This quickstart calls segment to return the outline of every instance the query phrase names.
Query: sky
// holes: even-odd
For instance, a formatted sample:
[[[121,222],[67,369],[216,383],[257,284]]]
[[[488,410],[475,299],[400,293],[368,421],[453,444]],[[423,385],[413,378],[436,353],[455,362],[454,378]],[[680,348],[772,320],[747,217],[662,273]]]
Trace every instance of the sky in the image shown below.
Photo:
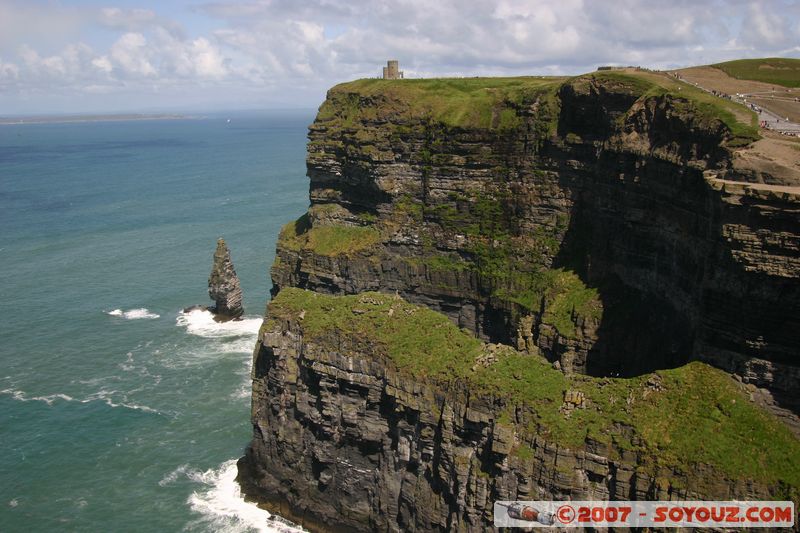
[[[379,76],[386,59],[398,59],[407,77],[579,74],[607,64],[670,68],[711,63],[743,57],[800,57],[800,0],[245,0],[223,1],[193,0],[60,0],[0,0],[0,115],[67,113],[205,111],[247,109],[316,108],[331,85],[352,79]]]

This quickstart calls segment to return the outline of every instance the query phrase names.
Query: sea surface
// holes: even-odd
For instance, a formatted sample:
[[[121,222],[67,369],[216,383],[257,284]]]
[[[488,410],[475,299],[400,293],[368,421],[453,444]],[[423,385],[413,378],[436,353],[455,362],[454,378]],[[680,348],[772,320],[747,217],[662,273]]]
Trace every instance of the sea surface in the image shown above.
[[[304,213],[309,199],[304,160],[307,126],[313,118],[313,111],[242,113],[188,119],[0,126],[0,293],[4,310],[0,322],[0,532],[62,531],[293,531],[239,496],[235,465],[250,437],[250,367],[253,347],[271,285],[268,272],[280,226]],[[216,239],[225,237],[243,288],[246,317],[241,321],[217,325],[207,312],[182,313],[184,306],[208,304],[207,285]]]

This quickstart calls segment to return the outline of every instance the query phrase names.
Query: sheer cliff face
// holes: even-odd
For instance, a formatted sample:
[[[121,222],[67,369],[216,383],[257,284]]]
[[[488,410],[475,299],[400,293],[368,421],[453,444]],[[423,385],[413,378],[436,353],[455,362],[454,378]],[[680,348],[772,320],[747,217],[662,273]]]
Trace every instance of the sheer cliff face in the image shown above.
[[[521,349],[539,351],[566,370],[599,375],[637,375],[650,370],[676,366],[692,359],[706,360],[773,390],[786,405],[797,406],[797,348],[800,344],[800,252],[797,195],[722,182],[739,177],[730,162],[729,133],[723,123],[700,116],[688,103],[665,96],[641,97],[641,88],[627,81],[611,80],[578,80],[557,89],[543,84],[517,95],[498,98],[485,124],[450,126],[431,119],[431,111],[409,105],[403,95],[343,86],[332,89],[310,131],[308,162],[312,205],[308,215],[283,233],[272,273],[275,287],[296,286],[333,294],[350,294],[366,290],[397,291],[409,300],[440,310],[484,339],[512,344]],[[342,248],[323,246],[329,240],[359,236]]]
[[[705,499],[762,499],[797,498],[800,476],[792,462],[800,451],[800,442],[788,429],[753,403],[747,389],[721,371],[696,362],[681,368],[632,379],[570,379],[539,358],[497,345],[484,345],[427,309],[408,304],[399,297],[367,292],[348,299],[286,288],[272,302],[256,348],[253,372],[253,440],[239,464],[239,480],[245,493],[272,510],[315,531],[483,531],[491,529],[494,500]],[[425,342],[415,342],[414,333],[428,331]],[[397,346],[405,338],[410,347]]]
[[[453,324],[485,341],[512,345],[518,366],[507,372],[517,391],[535,390],[527,401],[474,377],[484,365],[491,371],[503,357],[483,354],[454,383],[428,378],[432,372],[403,370],[408,361],[386,357],[387,340],[371,337],[373,327],[347,336],[334,327],[322,334],[312,312],[273,302],[254,356],[253,393],[254,439],[240,463],[240,481],[246,493],[287,516],[327,530],[483,530],[490,522],[494,499],[603,498],[769,498],[797,494],[795,479],[769,479],[714,463],[655,441],[648,421],[663,415],[633,412],[629,402],[664,393],[677,402],[687,394],[700,397],[725,374],[699,379],[697,367],[665,388],[654,371],[700,359],[739,376],[746,394],[725,399],[739,405],[759,400],[762,386],[783,406],[800,409],[800,308],[800,197],[789,191],[731,182],[759,180],[736,169],[731,154],[739,139],[726,125],[682,99],[655,91],[624,75],[554,81],[530,79],[512,82],[361,81],[333,88],[310,129],[307,164],[311,183],[309,213],[282,230],[272,275],[278,301],[294,286],[338,297],[377,290],[445,314]],[[538,388],[526,385],[525,375],[561,375]],[[610,376],[639,376],[615,395],[602,393],[627,382]],[[370,316],[369,302],[356,302],[352,317]],[[389,330],[409,319],[392,309]],[[675,439],[694,430],[675,419]],[[568,438],[553,427],[575,423]],[[427,337],[431,331],[421,326],[408,337]]]

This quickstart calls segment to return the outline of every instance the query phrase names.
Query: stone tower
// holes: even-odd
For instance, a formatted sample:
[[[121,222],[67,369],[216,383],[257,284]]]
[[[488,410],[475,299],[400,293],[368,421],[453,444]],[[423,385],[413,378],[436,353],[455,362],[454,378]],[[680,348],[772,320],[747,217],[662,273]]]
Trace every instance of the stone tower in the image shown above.
[[[404,72],[399,70],[399,60],[389,60],[386,67],[383,67],[383,79],[402,79],[404,76]]]

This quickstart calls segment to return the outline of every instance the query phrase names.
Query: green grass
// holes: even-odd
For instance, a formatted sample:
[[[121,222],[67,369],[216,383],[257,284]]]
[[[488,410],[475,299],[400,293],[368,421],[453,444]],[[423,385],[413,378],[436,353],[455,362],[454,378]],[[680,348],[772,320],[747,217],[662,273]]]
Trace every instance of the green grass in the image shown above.
[[[641,466],[655,475],[661,467],[678,468],[691,478],[696,464],[707,464],[732,477],[800,487],[800,442],[782,423],[750,402],[739,385],[728,374],[701,363],[692,363],[679,368],[629,379],[566,376],[544,361],[503,346],[496,354],[498,360],[489,366],[475,365],[476,358],[484,352],[484,344],[455,326],[446,317],[427,308],[409,304],[398,297],[377,293],[335,297],[287,287],[269,305],[267,327],[277,327],[281,320],[292,319],[300,321],[307,341],[338,342],[331,334],[344,335],[365,348],[361,356],[384,358],[404,375],[427,382],[442,393],[467,385],[471,396],[487,397],[508,407],[497,413],[498,423],[511,424],[510,413],[521,407],[529,424],[516,430],[523,435],[540,435],[566,448],[580,448],[589,437],[619,449],[637,451],[645,462]],[[586,408],[573,410],[569,418],[560,411],[566,390],[582,391],[588,400]],[[523,459],[532,454],[522,446],[514,453]]]
[[[362,79],[338,85],[331,89],[317,116],[317,122],[329,128],[351,130],[366,153],[374,149],[372,134],[364,130],[362,124],[367,121],[383,122],[389,136],[401,136],[409,133],[407,124],[420,121],[438,124],[446,128],[490,129],[511,132],[522,126],[526,119],[519,111],[538,103],[538,110],[533,126],[540,138],[553,135],[557,130],[559,102],[556,94],[563,83],[579,84],[595,78],[618,84],[616,90],[626,90],[643,97],[666,96],[686,102],[701,123],[719,119],[732,133],[729,143],[732,147],[745,145],[759,138],[756,115],[740,104],[713,96],[693,86],[655,72],[627,70],[598,72],[570,79],[550,77],[419,79],[394,80]]]
[[[434,251],[430,251],[421,257],[410,257],[407,261],[412,264],[424,265],[430,270],[436,272],[460,272],[472,269],[472,264],[463,260],[456,256],[451,254],[439,253]]]
[[[396,297],[377,293],[366,293],[355,296],[331,297],[300,289],[288,288],[282,290],[269,306],[269,319],[290,315],[295,316],[302,311],[306,311],[302,324],[305,334],[311,338],[320,337],[333,330],[361,341],[371,341],[399,368],[419,377],[457,378],[466,374],[480,351],[482,342],[462,332],[443,315],[426,308],[412,305]]]
[[[721,371],[699,363],[693,363],[681,368],[659,372],[666,392],[656,393],[639,400],[632,410],[632,421],[652,450],[658,450],[658,460],[666,462],[688,457],[703,463],[724,465],[728,471],[735,475],[757,479],[762,477],[785,480],[797,488],[800,481],[800,441],[771,416],[754,406],[742,392],[739,385],[729,376]]]
[[[320,108],[318,122],[335,122],[344,127],[355,127],[361,120],[377,118],[379,114],[394,115],[401,114],[414,118],[436,122],[449,127],[476,128],[511,130],[520,125],[521,121],[513,107],[532,104],[537,98],[547,93],[554,93],[564,78],[544,77],[517,77],[513,78],[453,78],[390,80],[374,79],[363,79],[338,85],[330,90],[328,99]],[[379,105],[361,105],[362,99],[379,100]]]
[[[597,289],[587,287],[583,282],[574,272],[559,269],[547,271],[548,286],[545,292],[545,311],[542,318],[543,322],[551,324],[565,337],[574,337],[576,333],[573,316],[599,320],[603,314]]]
[[[381,238],[380,232],[372,226],[347,226],[329,225],[309,227],[308,215],[304,215],[298,219],[285,225],[280,232],[278,242],[281,247],[295,251],[308,250],[323,256],[349,255],[369,248],[380,242]]]
[[[760,59],[747,59],[737,60],[710,65],[721,70],[733,78],[747,80],[751,80],[774,84],[792,88],[800,86],[800,59],[786,58],[764,58]]]
[[[675,102],[686,102],[686,113],[694,115],[700,124],[710,125],[712,121],[719,120],[728,128],[732,137],[727,141],[730,147],[744,146],[760,139],[757,115],[741,104],[722,98],[717,97],[690,84],[681,82],[663,74],[644,71],[606,71],[592,74],[589,76],[625,83],[633,90],[638,92],[642,98],[668,96]]]

